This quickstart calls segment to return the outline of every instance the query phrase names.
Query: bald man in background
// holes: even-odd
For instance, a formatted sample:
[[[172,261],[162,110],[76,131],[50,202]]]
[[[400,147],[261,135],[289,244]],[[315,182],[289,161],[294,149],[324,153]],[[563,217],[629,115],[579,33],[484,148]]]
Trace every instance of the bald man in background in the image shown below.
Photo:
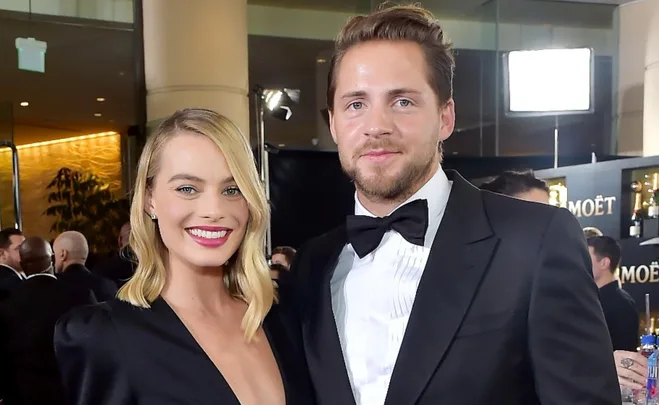
[[[52,248],[47,241],[39,237],[29,237],[19,246],[20,264],[27,277],[0,305],[0,327],[3,332],[0,336],[0,352],[2,364],[0,380],[3,400],[7,405],[64,405],[65,401],[53,347],[53,337],[55,324],[60,317],[75,307],[97,303],[88,289],[69,286],[57,279],[54,275]]]
[[[117,287],[114,282],[92,273],[85,265],[89,252],[88,243],[84,235],[76,231],[68,231],[59,235],[55,240],[53,245],[55,258],[55,271],[59,280],[65,283],[72,285],[83,286],[92,291],[99,302],[106,301],[114,297],[117,292]]]

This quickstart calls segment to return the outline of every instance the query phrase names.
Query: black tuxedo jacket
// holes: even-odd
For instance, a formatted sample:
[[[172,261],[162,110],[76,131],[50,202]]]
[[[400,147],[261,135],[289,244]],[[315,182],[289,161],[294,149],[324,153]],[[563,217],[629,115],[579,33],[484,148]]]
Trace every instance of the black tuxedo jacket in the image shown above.
[[[388,389],[385,405],[454,405],[459,404],[524,405],[541,404],[570,405],[619,405],[621,401],[611,344],[591,270],[591,264],[581,227],[569,211],[542,204],[527,202],[479,190],[455,173],[446,172],[453,184],[448,203],[419,285],[407,328]],[[296,298],[292,307],[301,317],[304,349],[319,404],[355,405],[345,366],[331,304],[330,281],[340,253],[347,242],[345,226],[307,242],[298,252],[292,271],[296,278]]]
[[[67,284],[77,286],[81,286],[92,291],[94,294],[98,302],[101,302],[113,299],[117,292],[117,285],[112,281],[89,271],[84,265],[74,264],[67,267],[64,272],[57,275],[58,279]]]
[[[0,265],[0,301],[6,298],[15,289],[20,285],[23,279],[19,276],[9,267],[4,265]]]
[[[48,405],[65,404],[60,377],[56,364],[52,339],[57,319],[75,307],[96,303],[90,291],[84,288],[71,287],[50,276],[38,275],[23,281],[0,306],[0,356],[1,380],[5,405]]]
[[[150,309],[143,309],[115,299],[97,305],[78,309],[63,317],[58,323],[54,338],[55,350],[70,405],[174,405],[185,404],[208,405],[240,405],[227,382],[175,313],[162,298],[153,302]],[[299,331],[277,307],[273,307],[264,322],[263,327],[279,366],[284,386],[287,405],[314,405],[313,393],[302,351]]]

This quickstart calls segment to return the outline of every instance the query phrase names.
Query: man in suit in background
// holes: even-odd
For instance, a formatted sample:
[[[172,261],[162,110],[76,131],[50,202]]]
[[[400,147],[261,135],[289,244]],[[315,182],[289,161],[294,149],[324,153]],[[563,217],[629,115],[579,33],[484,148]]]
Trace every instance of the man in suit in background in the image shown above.
[[[92,267],[92,272],[113,281],[120,289],[133,275],[137,264],[137,260],[130,247],[129,243],[131,228],[130,223],[125,223],[120,230],[118,241],[118,246],[119,250],[114,254]]]
[[[619,281],[615,276],[615,272],[620,263],[622,253],[620,246],[613,238],[605,236],[587,238],[588,247],[592,263],[592,269],[595,281],[599,289],[601,302],[614,350],[622,350],[634,353],[639,345],[639,337],[640,321],[635,301],[627,292],[620,288]]]
[[[102,302],[113,298],[117,292],[117,287],[115,283],[108,279],[102,277],[89,271],[85,266],[89,251],[88,243],[85,237],[82,233],[75,231],[68,231],[59,235],[55,240],[53,244],[55,259],[55,272],[59,280],[67,284],[74,286],[83,286],[93,292],[97,301]]]
[[[0,327],[2,331],[0,338],[0,352],[2,356],[2,391],[4,402],[9,405],[52,405],[65,404],[60,378],[54,354],[53,341],[54,327],[60,317],[75,307],[96,302],[88,289],[69,286],[57,280],[53,273],[53,253],[50,244],[40,237],[29,237],[20,246],[21,265],[28,277],[0,306]]]
[[[0,233],[0,300],[6,298],[12,290],[18,287],[25,277],[20,267],[20,259],[18,249],[25,238],[20,230],[13,228],[5,228]]]
[[[355,215],[348,217],[345,225],[312,240],[299,249],[292,270],[296,280],[295,306],[301,319],[305,352],[319,405],[453,405],[457,404],[526,405],[532,404],[619,405],[621,401],[611,346],[590,267],[590,260],[581,227],[570,211],[543,204],[532,203],[476,189],[457,173],[441,170],[441,144],[454,131],[455,113],[452,89],[454,62],[451,47],[436,19],[427,10],[412,6],[398,6],[351,19],[338,35],[330,68],[327,98],[331,131],[343,169],[356,185]]]

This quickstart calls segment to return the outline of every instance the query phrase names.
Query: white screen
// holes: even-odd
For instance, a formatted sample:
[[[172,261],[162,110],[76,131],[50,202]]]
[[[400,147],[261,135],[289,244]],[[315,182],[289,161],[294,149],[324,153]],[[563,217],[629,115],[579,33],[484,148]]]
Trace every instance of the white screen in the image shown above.
[[[591,107],[591,66],[592,50],[585,48],[580,49],[551,49],[532,51],[512,51],[508,55],[509,108],[511,112],[543,112],[588,111]]]

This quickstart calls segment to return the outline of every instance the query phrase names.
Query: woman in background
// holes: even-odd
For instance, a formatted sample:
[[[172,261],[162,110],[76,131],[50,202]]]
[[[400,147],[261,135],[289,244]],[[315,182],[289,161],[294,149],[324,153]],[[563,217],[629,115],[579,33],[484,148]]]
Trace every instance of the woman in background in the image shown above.
[[[153,405],[186,404],[213,405],[313,404],[312,393],[296,327],[273,307],[274,293],[264,252],[264,236],[269,217],[268,206],[247,140],[236,126],[226,118],[210,110],[188,109],[176,113],[164,121],[146,144],[140,159],[131,211],[131,246],[138,260],[135,276],[120,290],[117,300],[75,310],[60,320],[55,330],[55,348],[71,405]]]

